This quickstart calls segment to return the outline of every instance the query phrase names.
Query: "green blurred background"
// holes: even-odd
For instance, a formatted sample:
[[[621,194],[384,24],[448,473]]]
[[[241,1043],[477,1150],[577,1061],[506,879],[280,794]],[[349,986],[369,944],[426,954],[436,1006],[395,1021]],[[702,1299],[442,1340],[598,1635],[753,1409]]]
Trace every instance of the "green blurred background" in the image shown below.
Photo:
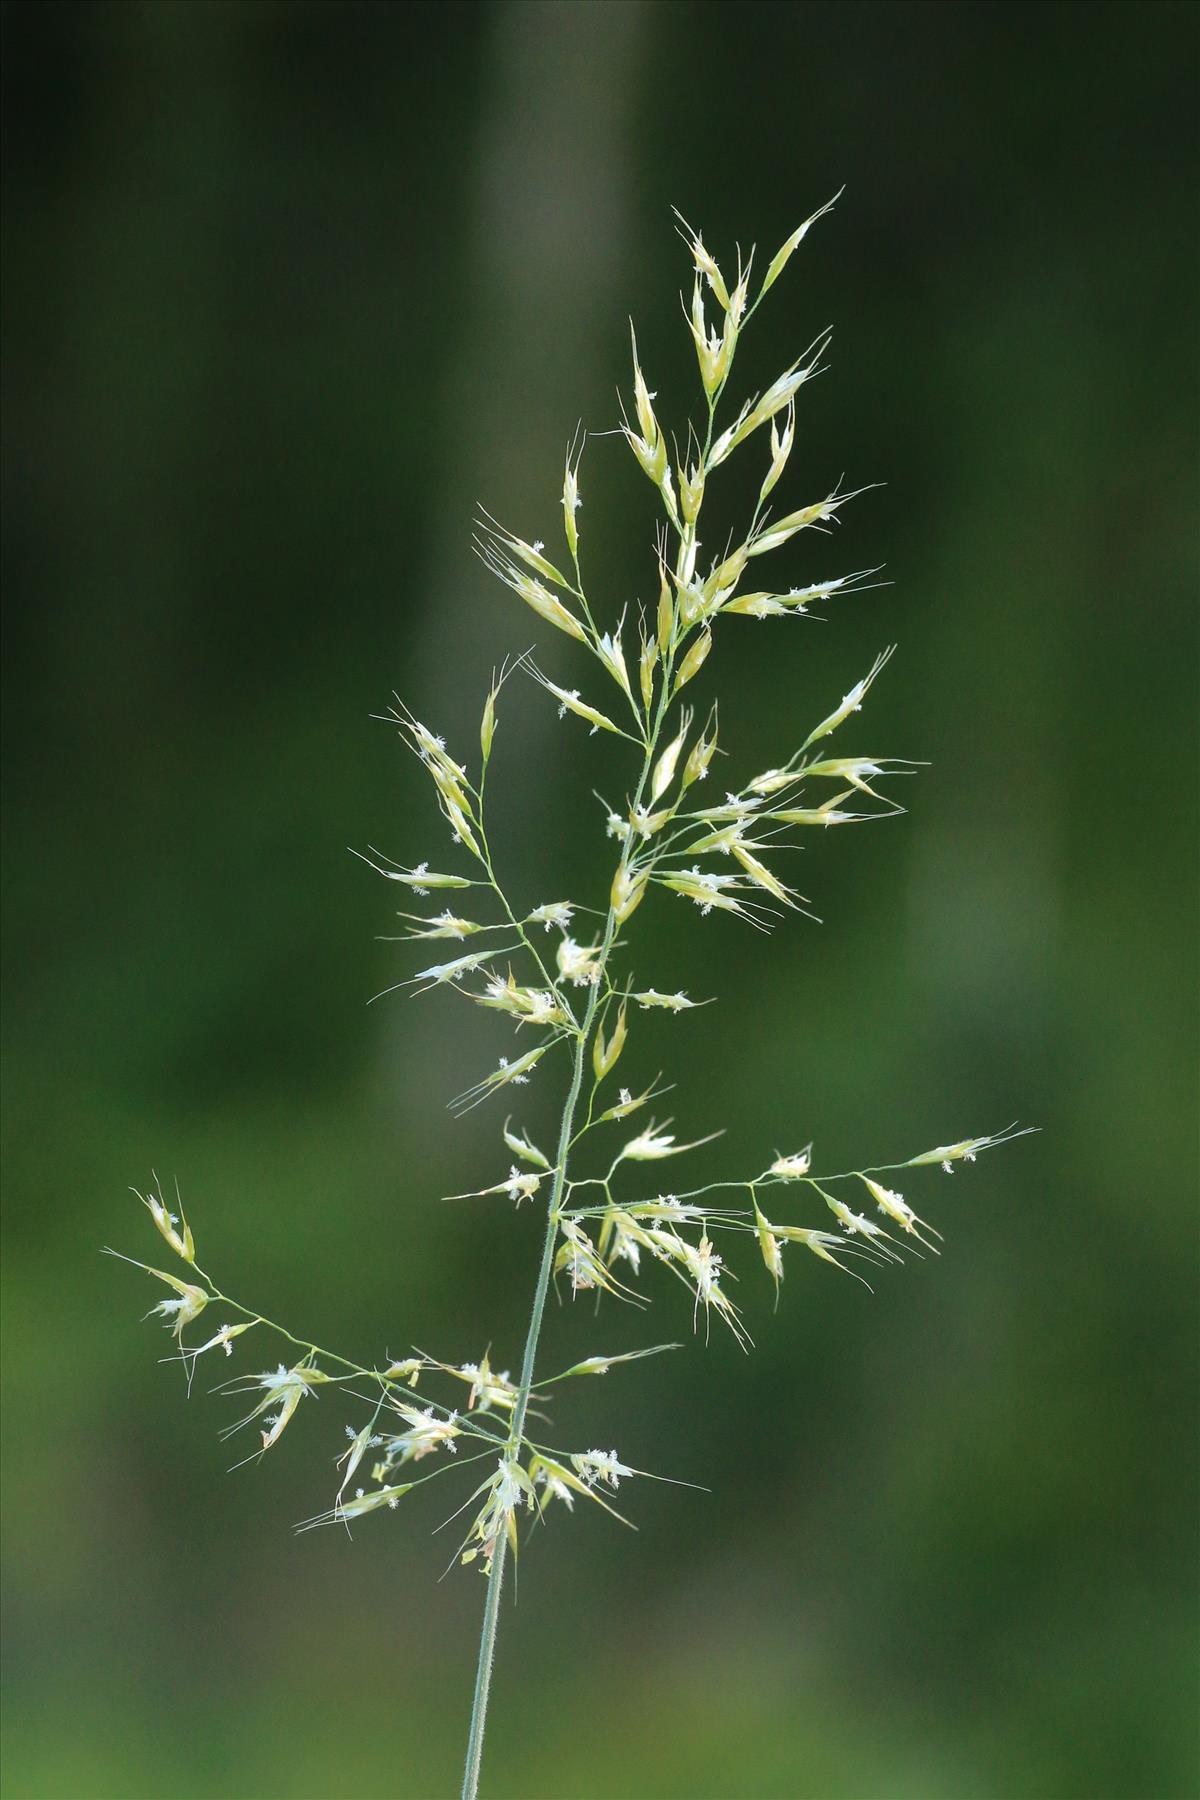
[[[936,1170],[913,1196],[947,1234],[942,1263],[894,1272],[873,1295],[794,1253],[778,1314],[748,1257],[742,1298],[758,1348],[744,1361],[726,1336],[562,1395],[557,1433],[707,1484],[712,1496],[643,1484],[630,1493],[636,1537],[599,1515],[558,1519],[522,1556],[519,1605],[505,1607],[486,1791],[513,1800],[1191,1797],[1198,1788],[1195,1707],[1195,8],[1163,4],[10,4],[7,8],[6,1782],[13,1799],[419,1800],[456,1791],[483,1587],[468,1571],[439,1582],[450,1483],[345,1536],[289,1526],[326,1503],[344,1419],[331,1398],[303,1414],[263,1466],[226,1475],[228,1403],[201,1390],[187,1404],[155,1323],[138,1323],[154,1295],[99,1246],[151,1257],[155,1240],[128,1187],[178,1176],[205,1260],[235,1293],[362,1360],[411,1345],[518,1362],[540,1224],[530,1208],[438,1206],[436,1197],[499,1178],[502,1106],[452,1124],[443,1102],[493,1062],[504,1036],[447,995],[363,1002],[414,965],[395,944],[392,893],[345,853],[373,841],[407,862],[448,852],[420,773],[370,715],[397,689],[423,718],[469,748],[488,673],[535,637],[547,668],[571,686],[581,669],[470,553],[478,501],[531,537],[555,538],[563,446],[576,421],[608,428],[627,380],[628,313],[665,418],[682,418],[696,388],[677,301],[687,258],[672,229],[671,203],[722,255],[753,241],[769,253],[844,181],[848,192],[789,267],[740,357],[740,381],[762,383],[832,320],[831,373],[803,393],[787,495],[886,482],[780,567],[794,582],[884,562],[895,585],[830,608],[828,624],[730,625],[698,686],[721,693],[722,733],[738,778],[779,759],[889,642],[901,648],[845,750],[928,759],[900,822],[810,847],[804,890],[825,919],[771,940],[660,897],[636,917],[642,979],[722,995],[692,1020],[637,1020],[631,1076],[665,1069],[686,1135],[724,1125],[714,1175],[815,1138],[825,1166],[903,1155],[1015,1118],[1043,1128],[948,1182]],[[591,788],[619,792],[623,764],[529,688],[511,687],[493,765],[503,859],[521,899],[602,894],[604,850]],[[617,439],[588,449],[581,522],[611,615],[653,589],[651,493]],[[645,1318],[563,1307],[549,1316],[544,1360],[689,1334],[679,1290]],[[548,1137],[562,1072],[528,1089],[523,1121]]]

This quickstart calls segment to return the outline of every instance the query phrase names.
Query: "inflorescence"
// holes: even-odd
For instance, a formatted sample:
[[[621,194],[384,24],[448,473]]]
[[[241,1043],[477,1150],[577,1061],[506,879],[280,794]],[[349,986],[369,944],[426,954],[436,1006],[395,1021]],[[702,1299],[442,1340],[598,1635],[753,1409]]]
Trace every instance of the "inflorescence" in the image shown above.
[[[477,1193],[546,1206],[547,1234],[524,1364],[518,1376],[480,1360],[449,1363],[418,1352],[368,1368],[293,1335],[223,1293],[200,1267],[184,1210],[155,1187],[140,1197],[183,1273],[137,1264],[170,1291],[156,1304],[190,1384],[201,1357],[225,1361],[246,1332],[285,1346],[277,1366],[226,1383],[248,1409],[229,1429],[258,1438],[247,1461],[265,1456],[308,1403],[337,1392],[356,1422],[343,1422],[331,1506],[300,1529],[393,1509],[418,1484],[476,1464],[460,1558],[489,1572],[518,1541],[519,1523],[586,1499],[608,1509],[619,1484],[645,1472],[623,1465],[616,1451],[554,1449],[531,1435],[532,1401],[567,1379],[593,1376],[675,1345],[616,1355],[591,1354],[556,1375],[534,1379],[537,1338],[547,1285],[645,1305],[655,1265],[685,1288],[695,1328],[719,1321],[744,1348],[750,1334],[728,1290],[728,1254],[750,1239],[778,1295],[790,1245],[863,1280],[863,1270],[938,1251],[941,1238],[901,1190],[933,1168],[948,1172],[1021,1133],[1015,1128],[938,1147],[901,1162],[817,1174],[810,1147],[778,1154],[757,1175],[666,1192],[649,1190],[646,1167],[700,1148],[714,1133],[685,1141],[647,1109],[661,1090],[653,1081],[638,1091],[613,1080],[644,1010],[683,1014],[702,1002],[636,986],[617,966],[631,920],[653,889],[763,929],[809,904],[778,867],[805,832],[891,817],[903,810],[885,790],[918,765],[900,757],[831,753],[829,739],[856,719],[892,652],[888,648],[789,755],[714,799],[706,784],[719,749],[716,701],[700,717],[690,697],[726,619],[797,619],[873,584],[876,568],[798,585],[759,586],[763,560],[836,523],[856,493],[836,488],[814,502],[774,516],[768,504],[789,463],[800,390],[822,370],[827,335],[723,423],[717,421],[742,334],[822,209],[787,239],[752,297],[752,254],[729,283],[698,233],[682,227],[694,270],[685,316],[697,356],[703,402],[701,426],[688,425],[683,454],[661,424],[633,342],[633,390],[619,429],[658,498],[654,603],[601,629],[586,590],[581,561],[580,440],[568,447],[561,498],[565,558],[482,517],[477,542],[483,561],[544,623],[590,659],[595,692],[554,680],[526,656],[497,672],[483,710],[476,775],[398,700],[386,716],[428,773],[453,844],[454,872],[396,862],[372,848],[363,859],[423,910],[399,912],[404,940],[447,949],[396,987],[443,988],[512,1020],[513,1048],[453,1102],[460,1109],[526,1083],[548,1056],[570,1071],[558,1146],[545,1151],[508,1118],[501,1129],[507,1170]],[[518,673],[546,690],[559,713],[623,740],[635,750],[628,793],[603,818],[619,852],[603,907],[560,898],[517,907],[497,877],[486,825],[485,788],[503,687]],[[737,452],[763,447],[767,466],[746,533],[717,557],[702,557],[699,525],[711,478]],[[606,1174],[579,1176],[575,1154],[583,1138],[616,1127]]]

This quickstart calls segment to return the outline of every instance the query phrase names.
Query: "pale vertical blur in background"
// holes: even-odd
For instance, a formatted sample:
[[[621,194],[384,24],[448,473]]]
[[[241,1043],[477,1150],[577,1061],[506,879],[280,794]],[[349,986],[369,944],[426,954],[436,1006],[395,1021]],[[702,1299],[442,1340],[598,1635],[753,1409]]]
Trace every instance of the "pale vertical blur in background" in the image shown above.
[[[774,245],[845,182],[747,340],[740,380],[762,384],[832,322],[831,371],[802,394],[789,495],[880,481],[793,570],[794,581],[885,563],[892,583],[793,627],[732,621],[704,675],[739,775],[779,759],[892,641],[900,647],[845,747],[927,760],[902,821],[814,843],[801,882],[824,920],[766,939],[661,899],[637,915],[639,975],[722,997],[690,1021],[638,1019],[629,1072],[667,1071],[685,1134],[724,1126],[714,1176],[814,1139],[829,1165],[905,1154],[1020,1118],[1043,1132],[925,1192],[947,1253],[861,1288],[816,1265],[792,1264],[777,1314],[750,1259],[740,1289],[758,1348],[690,1342],[687,1303],[663,1290],[652,1316],[553,1311],[545,1363],[681,1334],[687,1349],[561,1397],[558,1434],[713,1489],[632,1489],[636,1536],[596,1517],[557,1518],[522,1554],[519,1605],[506,1607],[486,1787],[495,1799],[1181,1800],[1195,1793],[1196,551],[1195,9],[1171,4],[174,4],[158,4],[6,5],[6,1785],[14,1800],[434,1797],[456,1789],[483,1583],[446,1565],[442,1490],[345,1535],[289,1531],[328,1500],[344,1417],[323,1397],[260,1466],[226,1475],[229,1402],[181,1390],[143,1280],[97,1251],[152,1252],[130,1184],[177,1175],[208,1264],[250,1302],[367,1361],[411,1345],[517,1363],[540,1227],[531,1210],[436,1204],[506,1170],[494,1107],[452,1126],[443,1103],[494,1061],[502,1036],[445,995],[363,1004],[413,965],[394,944],[391,894],[344,850],[370,842],[409,862],[446,851],[429,793],[374,713],[397,691],[455,744],[470,744],[493,663],[535,641],[549,672],[575,686],[579,666],[471,557],[476,504],[549,543],[567,438],[614,424],[632,313],[661,414],[679,421],[695,390],[673,204],[723,253]],[[623,763],[526,686],[506,690],[494,773],[505,864],[522,899],[603,895],[605,852],[592,788],[619,791]],[[616,438],[588,445],[582,518],[608,617],[653,592],[651,492]],[[559,1078],[546,1071],[521,1114],[535,1136],[550,1132]]]

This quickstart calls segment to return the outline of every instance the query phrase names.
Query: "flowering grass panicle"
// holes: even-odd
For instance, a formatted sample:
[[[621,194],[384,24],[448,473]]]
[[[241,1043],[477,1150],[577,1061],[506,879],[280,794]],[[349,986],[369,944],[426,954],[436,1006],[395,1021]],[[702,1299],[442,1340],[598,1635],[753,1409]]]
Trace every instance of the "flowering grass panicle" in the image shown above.
[[[562,1381],[605,1373],[676,1344],[612,1356],[594,1349],[558,1374],[538,1372],[539,1337],[549,1288],[643,1306],[672,1280],[686,1291],[676,1318],[750,1348],[750,1330],[727,1288],[734,1263],[760,1260],[776,1302],[795,1250],[861,1281],[914,1255],[938,1253],[942,1238],[903,1192],[1020,1134],[1015,1127],[880,1164],[818,1172],[812,1146],[775,1152],[745,1176],[655,1192],[651,1166],[700,1150],[716,1133],[690,1134],[647,1110],[661,1088],[617,1076],[638,1054],[638,1015],[653,1009],[680,1016],[706,1001],[633,984],[628,954],[635,913],[653,897],[689,903],[678,928],[704,935],[719,912],[763,931],[809,906],[788,875],[786,854],[815,831],[891,818],[903,810],[888,790],[917,764],[868,751],[849,734],[893,652],[885,646],[861,678],[766,769],[743,768],[721,797],[705,787],[719,748],[717,701],[695,701],[697,679],[719,667],[721,639],[751,620],[801,632],[814,607],[842,602],[873,584],[870,567],[824,581],[796,580],[805,532],[829,530],[862,491],[839,486],[778,512],[770,504],[787,477],[801,389],[821,372],[829,338],[823,335],[762,391],[726,403],[743,333],[828,202],[789,236],[755,288],[753,254],[724,273],[699,233],[680,221],[692,271],[683,311],[698,363],[700,410],[682,429],[665,427],[632,336],[632,387],[619,430],[646,479],[656,519],[648,568],[655,600],[601,622],[589,593],[580,516],[581,436],[567,450],[561,493],[563,548],[553,553],[481,514],[476,543],[483,561],[535,617],[563,671],[559,680],[524,655],[497,672],[483,706],[477,751],[452,750],[398,699],[385,716],[427,772],[454,850],[448,872],[399,862],[373,848],[357,853],[380,876],[406,890],[400,942],[445,942],[448,952],[383,991],[445,989],[512,1022],[513,1048],[451,1103],[460,1111],[537,1078],[564,1084],[557,1142],[543,1149],[511,1112],[501,1127],[502,1160],[475,1192],[501,1204],[542,1206],[545,1224],[520,1370],[493,1370],[487,1352],[456,1362],[417,1352],[369,1368],[290,1333],[224,1293],[200,1265],[191,1226],[155,1187],[139,1197],[184,1274],[137,1264],[171,1291],[155,1303],[190,1381],[201,1356],[231,1357],[236,1339],[252,1329],[284,1346],[276,1367],[225,1384],[253,1402],[229,1430],[257,1435],[247,1462],[265,1456],[312,1401],[340,1396],[330,1431],[332,1504],[301,1529],[393,1511],[416,1486],[450,1476],[468,1489],[451,1516],[470,1515],[457,1555],[485,1573],[487,1590],[463,1785],[468,1800],[477,1792],[505,1564],[533,1523],[586,1501],[615,1512],[608,1495],[645,1476],[610,1449],[570,1450],[541,1442],[544,1400]],[[496,873],[484,794],[507,683],[519,677],[544,690],[568,729],[611,734],[629,748],[625,793],[604,807],[603,832],[617,845],[612,876],[602,895],[517,902]],[[715,557],[701,554],[715,476],[733,456],[757,458],[761,475],[751,516]],[[202,1313],[221,1321],[202,1343],[183,1338]],[[846,728],[845,755],[829,742]]]

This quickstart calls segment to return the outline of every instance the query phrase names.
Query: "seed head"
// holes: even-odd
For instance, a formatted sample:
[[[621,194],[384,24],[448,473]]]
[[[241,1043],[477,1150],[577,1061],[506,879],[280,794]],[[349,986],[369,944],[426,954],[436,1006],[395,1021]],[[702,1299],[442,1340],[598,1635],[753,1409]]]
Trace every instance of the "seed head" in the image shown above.
[[[767,1172],[783,1180],[795,1180],[804,1178],[810,1172],[812,1146],[808,1145],[803,1151],[785,1155],[779,1153]]]
[[[577,478],[579,462],[582,452],[582,445],[573,462],[570,448],[566,456],[562,501],[565,534],[569,550],[573,558],[577,556],[578,542],[577,513],[581,504]]]
[[[806,740],[804,748],[830,734],[853,713],[859,711],[866,693],[875,679],[892,655],[893,651],[890,647],[877,658],[867,676],[854,685],[831,714],[814,729]]]
[[[602,1482],[614,1489],[618,1489],[621,1478],[631,1478],[636,1472],[619,1462],[616,1450],[606,1452],[594,1449],[571,1457],[572,1465],[588,1486],[593,1486]]]
[[[882,1185],[865,1174],[861,1178],[880,1211],[890,1218],[906,1232],[915,1237],[929,1248],[936,1251],[936,1245],[930,1244],[921,1232],[929,1232],[936,1237],[941,1235],[917,1216],[900,1193]]]
[[[766,293],[782,273],[792,255],[815,222],[832,210],[844,189],[840,189],[835,196],[800,225],[785,241],[769,266],[760,291],[760,297]]]
[[[553,926],[566,931],[572,917],[574,909],[570,902],[558,902],[542,903],[528,915],[528,923],[541,924],[548,933]]]
[[[559,944],[556,958],[559,971],[562,977],[578,987],[593,986],[599,981],[601,944],[582,945],[569,936],[565,936]]]
[[[597,1082],[603,1080],[611,1071],[620,1057],[626,1041],[626,1004],[623,1000],[619,1007],[615,1024],[609,1038],[605,1039],[602,1026],[597,1026],[593,1047],[593,1066]]]
[[[147,1208],[156,1227],[170,1247],[186,1262],[191,1263],[195,1258],[195,1249],[191,1231],[186,1220],[182,1215],[182,1206],[178,1216],[169,1212],[158,1193],[152,1190],[146,1196],[134,1189],[132,1190]]]
[[[712,633],[706,625],[687,651],[679,667],[676,678],[676,692],[698,675],[712,648]]]
[[[551,1165],[543,1153],[533,1144],[525,1133],[516,1133],[510,1130],[507,1119],[502,1132],[504,1144],[519,1158],[543,1170],[548,1170]]]

